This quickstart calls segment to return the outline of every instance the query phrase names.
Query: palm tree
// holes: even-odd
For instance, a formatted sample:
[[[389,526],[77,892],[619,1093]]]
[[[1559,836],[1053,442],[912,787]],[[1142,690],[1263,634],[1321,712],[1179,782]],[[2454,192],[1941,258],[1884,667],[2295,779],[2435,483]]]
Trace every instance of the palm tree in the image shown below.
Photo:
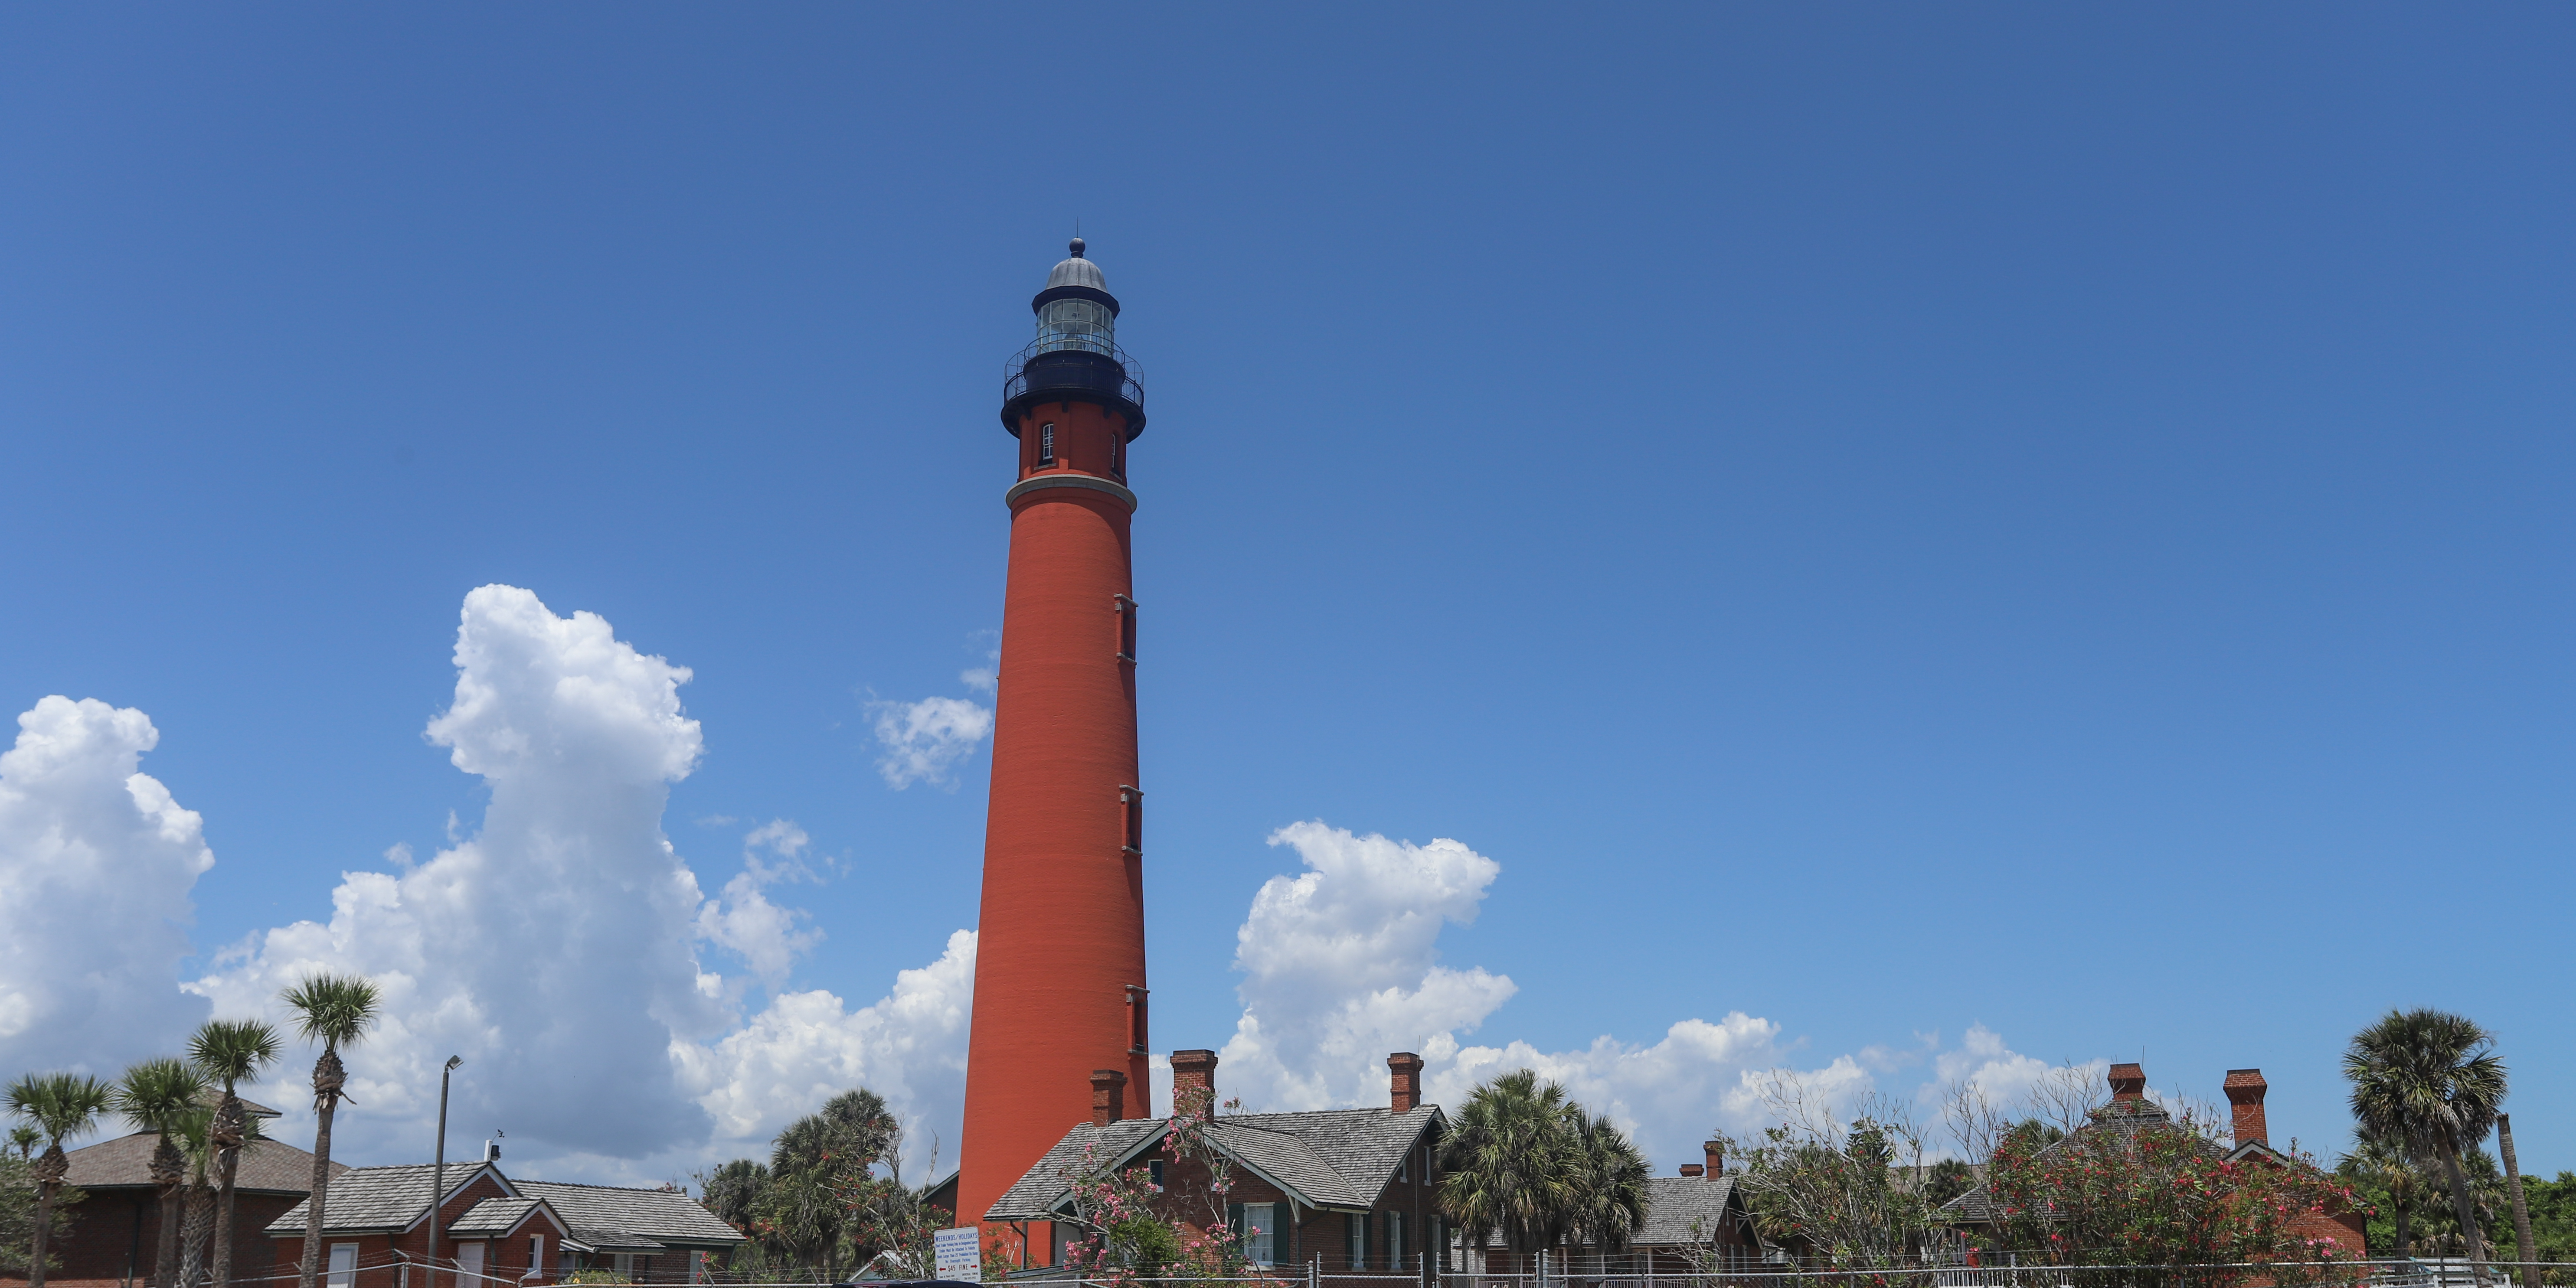
[[[1466,1100],[1442,1149],[1440,1200],[1447,1217],[1463,1231],[1473,1231],[1479,1247],[1490,1234],[1499,1234],[1506,1249],[1517,1254],[1553,1247],[1564,1233],[1576,1204],[1575,1174],[1579,1164],[1565,1129],[1566,1092],[1560,1083],[1541,1083],[1534,1072],[1524,1069],[1505,1074],[1477,1088]]]
[[[280,1038],[273,1027],[260,1020],[208,1020],[191,1041],[190,1059],[221,1085],[222,1095],[208,1130],[216,1151],[219,1176],[213,1234],[212,1275],[213,1288],[230,1288],[235,1180],[242,1148],[254,1133],[244,1127],[246,1116],[235,1090],[238,1083],[252,1080],[279,1055]]]
[[[210,1250],[209,1244],[216,1208],[216,1190],[210,1179],[216,1169],[217,1149],[212,1132],[216,1108],[201,1103],[175,1118],[173,1129],[187,1166],[180,1237],[180,1263],[174,1288],[202,1288]]]
[[[2376,1181],[2389,1195],[2395,1230],[2394,1257],[2405,1259],[2411,1256],[2410,1210],[2420,1197],[2423,1179],[2422,1174],[2402,1142],[2364,1136],[2356,1149],[2345,1156],[2341,1170],[2358,1178]]]
[[[55,1201],[64,1183],[69,1164],[61,1142],[92,1128],[109,1101],[109,1086],[94,1077],[67,1073],[21,1076],[5,1093],[8,1110],[41,1132],[47,1147],[31,1169],[40,1189],[30,1250],[28,1288],[44,1288],[48,1242]]]
[[[2487,1276],[2483,1245],[2462,1169],[2462,1155],[2486,1135],[2506,1094],[2506,1069],[2492,1051],[2493,1036],[2465,1017],[2428,1009],[2394,1011],[2353,1037],[2344,1058],[2344,1071],[2353,1084],[2351,1108],[2362,1136],[2399,1142],[2416,1157],[2436,1157],[2443,1167],[2474,1275],[2483,1284]]]
[[[155,1288],[173,1288],[178,1267],[182,1188],[186,1182],[187,1161],[176,1140],[185,1116],[199,1111],[210,1085],[204,1074],[182,1059],[164,1058],[144,1061],[127,1069],[114,1091],[114,1108],[140,1129],[156,1132],[159,1138],[150,1163],[150,1172],[158,1188],[161,1214],[153,1281]]]
[[[17,1149],[23,1162],[32,1156],[35,1146],[43,1140],[42,1133],[31,1125],[21,1124],[10,1129],[7,1142]]]
[[[375,986],[363,978],[318,974],[280,995],[292,1014],[300,1037],[324,1043],[312,1076],[317,1120],[304,1244],[299,1267],[298,1288],[315,1288],[321,1272],[321,1243],[330,1170],[331,1133],[337,1104],[342,1097],[346,1074],[338,1052],[342,1046],[354,1044],[376,1020],[379,995]]]
[[[881,1097],[862,1088],[838,1094],[813,1113],[794,1121],[775,1139],[768,1181],[760,1200],[760,1214],[781,1254],[793,1264],[819,1266],[828,1272],[837,1268],[852,1225],[843,1190],[868,1177],[870,1165],[882,1158],[899,1129]]]
[[[1646,1213],[1646,1185],[1650,1166],[1628,1137],[1605,1117],[1595,1116],[1576,1105],[1569,1107],[1565,1126],[1577,1144],[1573,1154],[1579,1165],[1576,1198],[1567,1232],[1579,1244],[1591,1244],[1604,1253],[1622,1251],[1644,1222]]]

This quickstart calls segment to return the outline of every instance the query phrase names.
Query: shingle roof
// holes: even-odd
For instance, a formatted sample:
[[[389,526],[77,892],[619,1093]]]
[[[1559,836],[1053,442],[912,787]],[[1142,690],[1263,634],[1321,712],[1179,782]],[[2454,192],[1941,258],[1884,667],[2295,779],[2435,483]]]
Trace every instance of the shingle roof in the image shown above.
[[[1372,1205],[1398,1170],[1417,1140],[1435,1123],[1444,1121],[1438,1106],[1423,1105],[1401,1114],[1384,1107],[1273,1114],[1226,1115],[1217,1120],[1220,1125],[1254,1127],[1293,1134],[1307,1143],[1339,1173],[1364,1188],[1360,1206]]]
[[[531,1213],[544,1206],[543,1201],[533,1198],[507,1198],[495,1197],[482,1200],[448,1226],[448,1232],[459,1236],[507,1234]]]
[[[1244,1166],[1304,1200],[1309,1206],[1370,1207],[1382,1185],[1369,1185],[1360,1177],[1345,1176],[1306,1140],[1290,1133],[1265,1127],[1253,1127],[1221,1119],[1210,1125],[1206,1139]]]
[[[1365,1208],[1375,1204],[1417,1140],[1443,1118],[1437,1106],[1424,1105],[1400,1114],[1387,1107],[1286,1113],[1219,1115],[1211,1124],[1207,1139],[1228,1155],[1286,1189],[1301,1204],[1314,1207]],[[1067,1179],[1081,1164],[1088,1146],[1093,1168],[1118,1166],[1154,1145],[1164,1135],[1168,1119],[1137,1119],[1101,1126],[1078,1124],[987,1211],[985,1220],[1042,1220],[1065,1200],[1070,1188]]]
[[[325,1203],[325,1232],[353,1232],[404,1229],[427,1212],[435,1173],[432,1163],[348,1169],[334,1175]],[[446,1188],[449,1195],[470,1182],[489,1166],[477,1160],[446,1165]],[[307,1203],[300,1202],[266,1228],[271,1235],[296,1236],[304,1231]]]
[[[612,1187],[563,1182],[524,1180],[513,1183],[522,1193],[546,1201],[579,1240],[595,1249],[643,1250],[668,1246],[687,1248],[727,1248],[747,1241],[744,1236],[682,1191]]]
[[[1713,1178],[1689,1176],[1663,1176],[1648,1178],[1645,1222],[1629,1242],[1637,1246],[1668,1246],[1711,1243],[1719,1236],[1729,1203],[1735,1193],[1735,1178],[1730,1175]]]
[[[1162,1134],[1166,1119],[1129,1119],[1102,1127],[1087,1122],[1074,1127],[992,1205],[985,1215],[987,1220],[1018,1220],[1045,1219],[1071,1190],[1066,1179],[1084,1165],[1086,1152],[1094,1169],[1114,1166]]]
[[[149,1163],[158,1143],[157,1133],[139,1132],[68,1152],[69,1183],[84,1189],[152,1188]],[[281,1141],[262,1139],[246,1145],[237,1168],[236,1189],[247,1192],[303,1194],[309,1192],[313,1155]],[[344,1164],[332,1163],[334,1178],[351,1169]]]

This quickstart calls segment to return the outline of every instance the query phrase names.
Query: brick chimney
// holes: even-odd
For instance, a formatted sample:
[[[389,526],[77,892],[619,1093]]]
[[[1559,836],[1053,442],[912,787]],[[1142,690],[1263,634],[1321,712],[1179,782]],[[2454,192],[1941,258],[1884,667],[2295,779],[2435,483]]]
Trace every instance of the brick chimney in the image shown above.
[[[1699,1164],[1682,1164],[1679,1169],[1679,1174],[1684,1177],[1699,1177],[1703,1175],[1703,1166]]]
[[[2227,1071],[2223,1088],[2232,1110],[2234,1142],[2240,1147],[2250,1143],[2268,1145],[2267,1125],[2264,1101],[2268,1084],[2257,1068]]]
[[[1391,1071],[1391,1109],[1397,1113],[1408,1112],[1422,1105],[1421,1074],[1425,1062],[1416,1053],[1396,1052],[1389,1055],[1387,1063]]]
[[[2135,1063],[2112,1064],[2107,1074],[2115,1105],[2124,1105],[2143,1100],[2145,1081],[2141,1064]]]
[[[1124,1071],[1103,1069],[1092,1072],[1090,1080],[1092,1089],[1092,1124],[1103,1127],[1121,1120],[1123,1111],[1124,1089],[1129,1079]]]
[[[1704,1141],[1705,1174],[1713,1179],[1723,1174],[1723,1142],[1715,1140]]]
[[[1214,1051],[1205,1049],[1175,1050],[1170,1057],[1173,1080],[1174,1103],[1177,1109],[1183,1095],[1191,1090],[1203,1090],[1209,1094],[1209,1112],[1214,1110],[1214,1072],[1219,1059]]]

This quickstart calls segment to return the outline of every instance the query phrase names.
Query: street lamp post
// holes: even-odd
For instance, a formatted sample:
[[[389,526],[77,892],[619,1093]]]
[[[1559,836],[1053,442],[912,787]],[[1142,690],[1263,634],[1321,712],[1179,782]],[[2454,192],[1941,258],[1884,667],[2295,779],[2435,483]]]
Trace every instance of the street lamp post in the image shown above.
[[[440,1212],[444,1188],[444,1144],[451,1074],[462,1064],[461,1056],[451,1056],[445,1063],[442,1075],[434,1169],[434,1181],[428,1217],[428,1288],[437,1288],[436,1271],[441,1223]]]

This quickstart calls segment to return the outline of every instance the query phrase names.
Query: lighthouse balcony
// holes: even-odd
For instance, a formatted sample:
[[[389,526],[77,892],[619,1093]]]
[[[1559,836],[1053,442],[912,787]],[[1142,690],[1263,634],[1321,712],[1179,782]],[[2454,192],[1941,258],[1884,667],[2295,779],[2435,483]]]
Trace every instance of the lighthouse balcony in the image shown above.
[[[1097,402],[1126,414],[1129,439],[1140,433],[1144,423],[1143,392],[1135,361],[1106,337],[1094,334],[1046,335],[1012,357],[1006,365],[1002,421],[1016,435],[1020,413],[1028,406],[1067,399]]]

